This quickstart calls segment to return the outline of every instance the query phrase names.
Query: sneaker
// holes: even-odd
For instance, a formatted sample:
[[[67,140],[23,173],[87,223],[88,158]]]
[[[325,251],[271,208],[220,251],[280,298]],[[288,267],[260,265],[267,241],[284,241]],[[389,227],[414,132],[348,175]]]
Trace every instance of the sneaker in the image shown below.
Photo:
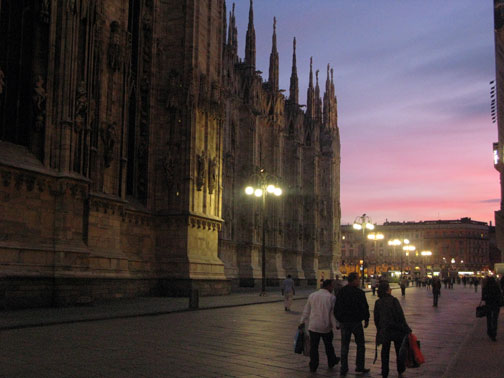
[[[360,368],[362,369],[356,368],[355,371],[356,372],[360,373],[365,374],[370,372],[370,369],[366,368]]]

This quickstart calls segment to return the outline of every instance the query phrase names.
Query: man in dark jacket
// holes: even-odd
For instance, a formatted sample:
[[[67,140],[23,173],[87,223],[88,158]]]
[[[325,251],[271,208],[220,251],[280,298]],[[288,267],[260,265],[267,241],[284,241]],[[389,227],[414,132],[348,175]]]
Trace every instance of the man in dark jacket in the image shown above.
[[[441,283],[439,278],[434,276],[432,284],[433,302],[433,306],[436,307],[437,307],[438,303],[438,299],[440,295],[441,287]]]
[[[356,367],[355,372],[368,373],[370,369],[365,368],[365,342],[362,321],[364,321],[364,327],[368,328],[370,315],[369,308],[364,291],[359,288],[359,277],[357,273],[350,273],[348,280],[348,284],[339,291],[336,300],[334,311],[335,316],[340,324],[341,330],[341,366],[340,375],[345,376],[348,372],[348,358],[349,346],[352,334],[354,335],[357,346]]]

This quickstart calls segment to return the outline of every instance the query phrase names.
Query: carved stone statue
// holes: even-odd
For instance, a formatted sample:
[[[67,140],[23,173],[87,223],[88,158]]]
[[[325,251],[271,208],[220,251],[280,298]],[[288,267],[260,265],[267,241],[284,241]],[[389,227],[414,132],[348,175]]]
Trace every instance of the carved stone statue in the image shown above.
[[[163,169],[166,175],[167,180],[167,184],[168,190],[172,188],[176,179],[177,159],[178,154],[174,152],[170,146],[169,146],[167,150],[166,154],[162,163],[163,165]]]
[[[179,75],[175,70],[171,70],[168,76],[168,92],[166,106],[169,109],[174,109],[178,108],[182,89],[182,85],[180,84]]]
[[[34,123],[35,130],[39,131],[43,129],[45,125],[46,106],[47,94],[43,86],[44,82],[43,78],[40,75],[36,77],[35,82],[33,97]]]
[[[208,190],[209,194],[213,194],[213,192],[215,189],[217,181],[218,171],[218,166],[217,157],[216,157],[209,159],[209,163],[208,182]]]
[[[86,120],[88,109],[88,102],[86,84],[83,80],[78,85],[76,98],[75,121],[75,128],[77,132],[81,131],[83,128]]]
[[[42,23],[44,23],[48,24],[50,20],[50,0],[41,0],[40,3],[40,9],[39,16]]]
[[[117,126],[115,122],[109,123],[101,130],[101,136],[104,148],[104,163],[106,168],[109,168],[114,158],[114,154],[115,146],[117,140],[116,129]]]
[[[108,51],[108,63],[109,67],[113,72],[117,72],[121,69],[122,59],[121,34],[120,36],[120,25],[118,21],[113,21],[110,25],[110,35]]]
[[[201,155],[197,155],[197,169],[196,186],[198,191],[201,191],[205,183],[206,179],[206,160],[207,160],[205,151],[203,151]]]

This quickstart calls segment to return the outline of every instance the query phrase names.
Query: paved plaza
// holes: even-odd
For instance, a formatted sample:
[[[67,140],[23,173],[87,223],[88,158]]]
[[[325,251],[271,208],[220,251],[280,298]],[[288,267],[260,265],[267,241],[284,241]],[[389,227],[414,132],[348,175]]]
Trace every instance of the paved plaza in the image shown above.
[[[308,358],[293,353],[293,339],[306,298],[294,301],[292,312],[285,312],[281,301],[243,306],[247,297],[249,302],[257,300],[255,293],[224,299],[219,308],[193,311],[182,311],[173,304],[172,309],[177,312],[156,315],[150,310],[151,316],[134,316],[134,312],[142,313],[141,305],[163,307],[166,311],[169,298],[159,299],[155,302],[138,300],[124,303],[130,312],[121,312],[118,305],[108,308],[110,320],[77,321],[68,314],[94,312],[105,318],[107,306],[102,307],[60,310],[54,309],[5,312],[1,331],[0,377],[290,377],[319,377],[339,376],[339,364],[332,371],[326,367],[323,349],[321,344],[321,364],[316,374],[309,373]],[[481,293],[475,294],[473,289],[456,285],[454,290],[442,290],[439,307],[433,308],[431,294],[424,288],[409,288],[405,298],[400,298],[408,322],[419,339],[427,362],[420,369],[407,369],[405,377],[502,377],[504,370],[504,323],[501,315],[497,343],[491,342],[485,334],[485,319],[475,319],[474,313]],[[368,377],[378,377],[380,372],[380,361],[373,365],[375,328],[372,320],[366,331],[366,366],[372,369]],[[37,316],[48,317],[55,323],[59,320],[63,323],[43,326],[33,326]],[[356,347],[352,343],[349,360],[352,373]],[[340,349],[340,335],[336,332],[334,343],[337,355]],[[391,352],[391,377],[397,376],[394,370],[395,358]],[[376,298],[367,293],[367,297],[372,310]],[[281,299],[278,294],[271,294],[268,301]],[[400,297],[400,291],[394,290],[393,295]],[[307,292],[301,292],[301,297],[305,298]],[[20,321],[14,323],[16,313]],[[121,314],[129,317],[120,319]]]

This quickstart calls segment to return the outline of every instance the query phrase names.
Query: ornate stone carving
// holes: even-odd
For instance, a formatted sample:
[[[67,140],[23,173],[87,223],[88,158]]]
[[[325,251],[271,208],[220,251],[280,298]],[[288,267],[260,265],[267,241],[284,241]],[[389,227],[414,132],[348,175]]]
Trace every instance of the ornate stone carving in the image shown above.
[[[206,164],[207,158],[206,153],[204,150],[201,155],[199,153],[197,156],[197,169],[196,186],[198,191],[201,191],[204,185],[205,185],[206,177]]]
[[[34,123],[35,130],[40,131],[45,127],[46,106],[47,94],[43,86],[44,82],[43,78],[40,75],[36,77],[35,82],[33,97]]]
[[[174,185],[178,186],[178,181],[179,177],[178,172],[179,164],[180,148],[177,144],[177,146],[168,146],[166,154],[162,162],[163,169],[165,173],[167,180],[167,186],[170,191]],[[176,190],[179,191],[178,187]]]
[[[50,0],[40,0],[40,8],[39,17],[41,22],[47,24],[49,23],[50,19]]]
[[[30,175],[27,175],[25,178],[25,182],[27,190],[30,192],[34,189],[35,181],[35,177]]]
[[[205,106],[208,100],[208,88],[207,77],[203,72],[200,76],[199,81],[199,87],[198,102],[199,106]]]
[[[67,12],[69,12],[75,14],[77,13],[78,9],[78,1],[76,0],[67,0]]]
[[[217,104],[220,103],[220,87],[217,81],[213,80],[211,86],[211,97],[210,97],[213,104]]]
[[[41,179],[37,179],[36,184],[37,182],[37,187],[39,191],[39,192],[43,192],[45,190],[46,184],[45,180]]]
[[[108,64],[110,69],[114,72],[120,71],[122,63],[122,52],[120,26],[119,22],[113,20],[110,25],[110,36],[108,50]]]
[[[104,150],[103,148],[104,154],[104,158],[105,168],[109,168],[114,158],[115,146],[117,139],[116,130],[117,126],[115,122],[106,124],[101,131],[101,137],[103,142]]]
[[[15,189],[19,191],[22,187],[23,182],[24,180],[24,176],[21,174],[17,174],[15,177]]]
[[[177,109],[179,107],[180,97],[181,99],[182,86],[179,75],[175,70],[171,70],[168,76],[168,91],[166,105],[167,108],[173,110]]]
[[[216,187],[218,175],[218,164],[217,157],[216,157],[209,159],[208,181],[208,190],[209,194],[213,194],[214,191]]]
[[[75,128],[77,132],[80,132],[84,127],[86,121],[88,110],[88,100],[86,87],[86,83],[83,81],[81,81],[77,89],[76,101],[75,118]]]
[[[2,179],[3,185],[7,187],[8,186],[9,186],[11,181],[12,175],[13,174],[9,171],[2,171],[1,175]]]

